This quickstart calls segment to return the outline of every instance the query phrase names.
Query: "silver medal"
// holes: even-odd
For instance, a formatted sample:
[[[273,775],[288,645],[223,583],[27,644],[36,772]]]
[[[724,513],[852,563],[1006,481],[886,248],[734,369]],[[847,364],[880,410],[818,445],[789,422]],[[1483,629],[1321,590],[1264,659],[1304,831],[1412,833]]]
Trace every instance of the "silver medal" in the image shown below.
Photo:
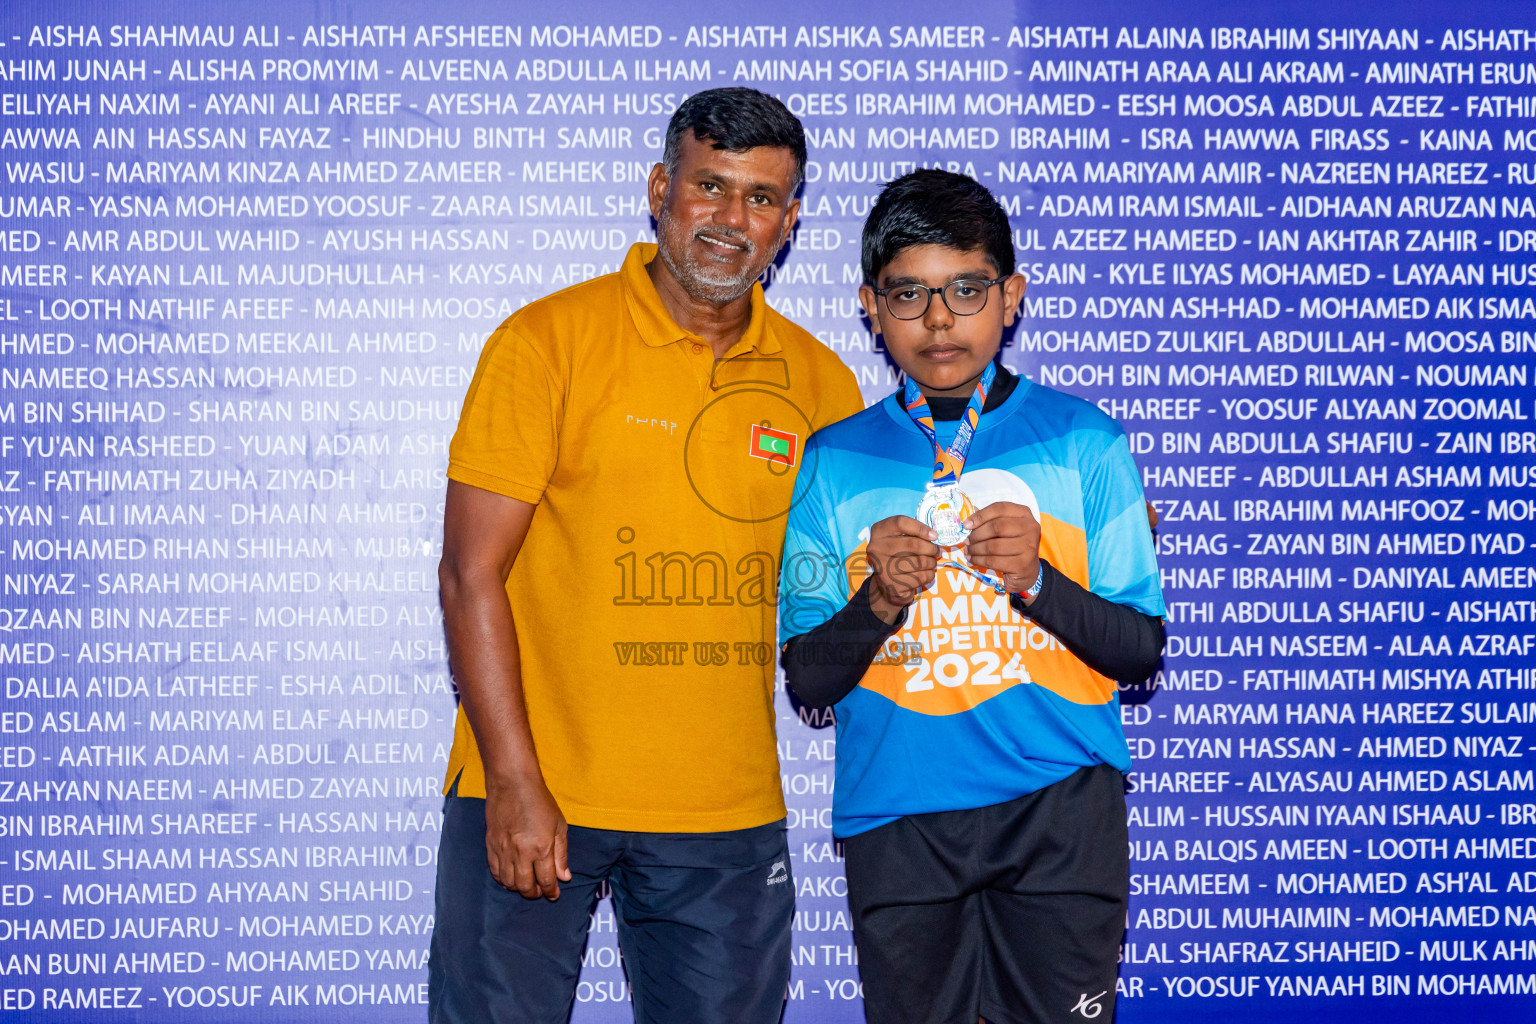
[[[936,531],[938,535],[936,542],[940,547],[955,547],[962,543],[968,534],[961,524],[969,515],[968,503],[957,484],[936,485],[930,483],[918,507],[916,518]]]

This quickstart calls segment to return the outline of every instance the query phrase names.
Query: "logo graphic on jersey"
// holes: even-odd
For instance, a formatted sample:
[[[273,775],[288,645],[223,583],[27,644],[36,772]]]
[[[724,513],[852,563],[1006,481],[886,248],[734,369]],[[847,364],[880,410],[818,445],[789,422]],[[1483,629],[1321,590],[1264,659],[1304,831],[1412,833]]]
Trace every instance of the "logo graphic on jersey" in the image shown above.
[[[757,424],[751,425],[749,454],[754,457],[778,462],[793,467],[798,459],[799,441],[797,434]]]
[[[786,863],[781,860],[774,863],[770,869],[766,884],[771,885],[787,882],[789,878]]]
[[[1085,1018],[1092,1019],[1100,1015],[1102,1007],[1097,1001],[1107,994],[1107,989],[1090,998],[1086,993],[1081,995],[1077,1003],[1070,1012],[1080,1012]]]

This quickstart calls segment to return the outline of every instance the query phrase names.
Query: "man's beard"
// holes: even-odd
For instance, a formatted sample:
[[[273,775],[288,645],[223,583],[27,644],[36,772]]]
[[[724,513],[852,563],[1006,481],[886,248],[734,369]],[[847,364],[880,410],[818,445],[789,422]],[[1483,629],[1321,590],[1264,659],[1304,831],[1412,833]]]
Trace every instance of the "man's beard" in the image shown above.
[[[674,277],[692,297],[700,301],[719,306],[736,300],[749,290],[771,261],[772,255],[762,259],[756,245],[743,233],[728,228],[712,227],[697,229],[683,240],[675,253],[669,242],[671,233],[664,228],[658,234],[658,254]],[[746,261],[741,270],[733,273],[703,258],[692,244],[699,232],[705,232],[717,238],[744,247]]]

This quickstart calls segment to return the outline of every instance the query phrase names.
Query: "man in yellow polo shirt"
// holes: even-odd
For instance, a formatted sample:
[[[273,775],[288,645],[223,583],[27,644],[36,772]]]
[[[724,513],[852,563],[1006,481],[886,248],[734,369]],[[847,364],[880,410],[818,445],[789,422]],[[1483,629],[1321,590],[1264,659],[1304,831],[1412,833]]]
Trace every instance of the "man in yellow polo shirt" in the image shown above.
[[[777,99],[744,88],[696,93],[677,110],[647,188],[659,242],[632,247],[621,270],[533,303],[506,321],[486,344],[452,444],[440,580],[450,656],[461,699],[448,775],[431,959],[430,1014],[434,1024],[564,1022],[571,1011],[591,911],[604,881],[610,884],[637,1020],[649,1024],[771,1024],[779,1019],[788,976],[794,894],[774,738],[773,681],[777,563],[795,476],[808,435],[863,408],[854,378],[834,354],[767,306],[756,282],[795,227],[807,150],[800,124]]]

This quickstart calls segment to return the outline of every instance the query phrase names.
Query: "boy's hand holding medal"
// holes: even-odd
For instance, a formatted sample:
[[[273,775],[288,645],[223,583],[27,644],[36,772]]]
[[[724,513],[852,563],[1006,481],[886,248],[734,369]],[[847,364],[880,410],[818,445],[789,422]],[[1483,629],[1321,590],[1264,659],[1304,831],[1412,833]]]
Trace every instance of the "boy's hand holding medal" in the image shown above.
[[[941,552],[936,542],[937,532],[915,518],[899,515],[886,518],[871,526],[866,555],[871,570],[869,596],[872,611],[889,625],[898,622],[907,606],[934,581]]]
[[[1040,578],[1041,568],[1039,560],[1040,525],[1028,507],[1010,502],[995,502],[970,515],[962,525],[970,532],[964,546],[966,557],[973,566],[988,570],[1000,577],[1010,593],[1025,595],[1026,605],[1034,599],[1029,593]]]
[[[885,622],[894,623],[923,590],[932,584],[945,551],[938,543],[938,531],[909,516],[891,516],[872,525],[866,552],[871,571],[870,600],[872,610]],[[960,524],[965,532],[961,542],[968,566],[988,571],[1000,579],[1009,593],[1024,595],[1027,605],[1042,572],[1039,558],[1040,526],[1029,507],[1009,502],[995,502],[973,513]]]

